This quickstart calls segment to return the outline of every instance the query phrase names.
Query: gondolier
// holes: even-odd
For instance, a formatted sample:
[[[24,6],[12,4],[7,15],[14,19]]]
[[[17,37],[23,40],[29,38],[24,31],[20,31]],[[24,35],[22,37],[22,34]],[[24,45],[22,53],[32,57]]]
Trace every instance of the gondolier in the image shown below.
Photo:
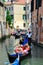
[[[31,42],[32,32],[30,30],[27,34],[28,38],[28,42],[29,46],[31,46]]]

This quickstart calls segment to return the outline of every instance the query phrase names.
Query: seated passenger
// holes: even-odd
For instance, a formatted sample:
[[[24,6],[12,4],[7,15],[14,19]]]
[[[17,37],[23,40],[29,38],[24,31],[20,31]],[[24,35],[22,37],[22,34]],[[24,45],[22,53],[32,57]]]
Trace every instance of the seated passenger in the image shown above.
[[[27,43],[28,45],[28,38],[26,38],[28,37],[24,38],[24,40],[22,44],[24,47]]]
[[[30,48],[28,44],[28,40],[27,37],[26,37],[23,42],[22,42],[20,46],[17,46],[15,52],[18,53],[27,54],[29,52],[27,51],[31,49]]]

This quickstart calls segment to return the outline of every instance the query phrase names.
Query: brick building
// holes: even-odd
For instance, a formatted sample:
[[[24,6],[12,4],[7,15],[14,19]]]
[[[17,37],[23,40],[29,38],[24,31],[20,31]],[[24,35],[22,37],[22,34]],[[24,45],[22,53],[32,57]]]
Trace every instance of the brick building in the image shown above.
[[[43,45],[43,0],[32,0],[31,5],[33,5],[31,10],[32,12],[32,31],[33,33],[32,38],[33,40],[39,42],[37,43],[42,43]]]

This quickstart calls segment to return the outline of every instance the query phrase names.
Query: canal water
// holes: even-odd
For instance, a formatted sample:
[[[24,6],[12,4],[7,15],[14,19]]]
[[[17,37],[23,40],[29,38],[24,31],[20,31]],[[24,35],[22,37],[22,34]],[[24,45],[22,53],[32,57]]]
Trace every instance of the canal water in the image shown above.
[[[23,60],[21,63],[21,65],[43,65],[43,48],[36,46],[32,45],[31,55],[33,55],[29,58],[28,56],[28,58]]]
[[[9,62],[7,54],[7,51],[11,53],[13,53],[14,48],[15,46],[15,42],[16,44],[19,43],[19,39],[15,39],[15,37],[14,36],[10,36],[12,37],[8,38],[2,42],[0,42],[0,65],[9,65],[7,63]],[[21,60],[21,65],[43,65],[43,48],[36,46],[35,46],[32,44],[31,57],[29,57],[25,59],[22,61]],[[6,51],[6,47],[7,45],[7,49]]]
[[[7,62],[9,62],[8,59],[5,46],[5,41],[1,41],[3,42],[0,42],[0,65],[6,65]]]

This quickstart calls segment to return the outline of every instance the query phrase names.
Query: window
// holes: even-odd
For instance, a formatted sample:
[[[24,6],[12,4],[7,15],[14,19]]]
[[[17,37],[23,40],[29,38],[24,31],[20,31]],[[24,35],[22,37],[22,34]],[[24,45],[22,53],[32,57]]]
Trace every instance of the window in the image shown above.
[[[13,6],[8,8],[10,9],[9,10],[13,11],[11,10],[13,10]]]
[[[6,9],[7,10],[8,10],[7,6]]]
[[[6,22],[3,22],[4,25],[6,25]]]
[[[11,10],[10,6],[9,9],[10,10]]]
[[[17,3],[17,0],[11,0],[11,2],[16,1]]]
[[[8,0],[8,1],[9,1],[10,0]]]
[[[28,17],[29,20],[29,14],[27,15]]]
[[[26,25],[24,22],[23,26],[25,27]]]
[[[13,0],[10,1],[13,2]]]
[[[8,0],[9,3],[11,0]]]
[[[29,13],[29,18],[31,18],[31,13]]]
[[[11,8],[13,11],[13,6]]]
[[[25,10],[26,10],[26,7],[22,8]]]
[[[29,10],[29,6],[27,6],[27,10]]]
[[[36,9],[38,9],[41,5],[41,1],[43,0],[36,0]]]
[[[41,18],[42,25],[41,29],[43,33],[43,18]]]
[[[26,14],[24,14],[23,17],[24,20],[28,19],[27,18]]]

